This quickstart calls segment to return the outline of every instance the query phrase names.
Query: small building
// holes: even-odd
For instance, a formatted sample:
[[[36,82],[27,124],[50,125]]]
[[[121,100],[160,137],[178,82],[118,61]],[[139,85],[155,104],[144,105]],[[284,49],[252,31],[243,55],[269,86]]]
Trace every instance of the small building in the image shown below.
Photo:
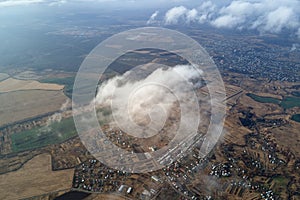
[[[125,186],[123,185],[121,185],[118,190],[118,192],[120,192],[121,193]]]
[[[130,194],[132,191],[132,187],[129,187],[127,190],[127,194]]]
[[[151,179],[157,182],[161,180],[156,176],[151,176]]]

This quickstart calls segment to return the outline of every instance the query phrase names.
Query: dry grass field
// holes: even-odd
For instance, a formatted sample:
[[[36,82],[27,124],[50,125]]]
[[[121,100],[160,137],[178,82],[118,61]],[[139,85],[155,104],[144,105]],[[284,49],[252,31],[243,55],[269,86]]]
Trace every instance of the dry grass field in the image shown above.
[[[23,71],[13,76],[14,78],[24,80],[36,80],[42,77],[42,75],[35,73],[37,72],[31,71]]]
[[[0,81],[1,81],[8,78],[9,76],[9,75],[4,73],[0,73]]]
[[[1,82],[0,83],[0,93],[10,92],[24,90],[61,90],[65,87],[62,85],[55,84],[41,83],[40,82],[33,80],[22,80],[11,78],[9,78]]]
[[[271,132],[277,140],[277,143],[281,146],[287,148],[288,148],[298,157],[300,157],[300,137],[299,133],[300,127],[300,123],[294,122],[291,121],[290,124],[272,129]]]
[[[31,160],[26,163],[22,168],[14,172],[7,173],[0,176],[0,199],[4,200],[15,199],[21,199],[39,195],[64,189],[71,189],[74,170],[72,169],[65,170],[59,171],[52,171],[51,166],[51,156],[47,154],[42,154],[35,157]]]
[[[121,196],[118,196],[118,194],[93,194],[88,197],[84,199],[89,200],[105,200],[103,199],[108,200],[126,200],[126,198]]]
[[[33,90],[32,90],[22,91],[12,92],[0,94],[0,126],[6,124],[15,122],[34,117],[51,112],[55,112],[61,108],[62,104],[66,102],[67,98],[64,94],[62,90],[58,91]]]
[[[270,103],[260,103],[254,100],[246,95],[242,95],[239,102],[238,107],[243,108],[252,107],[255,114],[260,117],[264,116],[266,114],[281,113],[285,110],[278,105]]]
[[[276,95],[271,93],[267,93],[260,92],[256,93],[256,95],[264,97],[269,97],[278,99],[282,100],[282,96],[280,95]]]

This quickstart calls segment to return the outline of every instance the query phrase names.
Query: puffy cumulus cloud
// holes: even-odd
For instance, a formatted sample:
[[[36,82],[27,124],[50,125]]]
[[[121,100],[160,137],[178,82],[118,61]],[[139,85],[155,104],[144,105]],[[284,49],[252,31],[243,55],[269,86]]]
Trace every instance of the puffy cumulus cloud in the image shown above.
[[[156,19],[159,13],[159,11],[155,11],[150,17],[148,21],[147,20],[147,25],[153,24],[156,23]]]
[[[199,15],[199,23],[205,23],[207,21],[211,20],[213,17],[217,8],[217,6],[213,3],[211,1],[207,1],[203,3],[197,8]]]
[[[239,23],[240,25],[241,20],[240,18],[229,15],[226,15],[222,16],[211,22],[212,25],[219,28],[225,27],[230,28],[232,28],[238,25]]]
[[[166,12],[165,16],[164,17],[164,22],[166,25],[175,24],[182,22],[187,23],[195,22],[200,23],[204,23],[210,20],[213,16],[216,9],[216,5],[210,1],[203,2],[199,7],[195,8],[189,9],[183,6],[179,6],[172,8]]]
[[[164,18],[166,24],[174,24],[178,23],[179,19],[185,16],[188,11],[188,9],[183,6],[178,6],[180,7],[175,7],[171,9],[168,11],[167,12],[165,16],[165,20]]]
[[[189,9],[183,6],[175,7],[166,12],[165,17],[165,24],[175,24],[180,22],[189,23],[191,22],[206,23],[218,28],[232,28],[257,30],[263,33],[264,32],[278,33],[285,29],[290,30],[300,37],[300,1],[296,0],[280,0],[276,1],[270,0],[256,0],[258,1],[248,0],[244,1],[240,0],[235,0],[226,5],[221,6],[216,4],[211,1],[206,1],[195,8]]]
[[[198,15],[198,11],[195,9],[191,9],[193,10],[189,10],[186,14],[187,22],[191,22],[196,20]]]
[[[256,13],[255,11],[255,7],[253,11],[253,8],[249,2],[235,1],[229,5],[220,9],[216,12],[216,17],[209,22],[210,23],[214,26],[220,28],[231,28],[235,27],[240,26],[247,22],[248,18],[253,17],[258,17],[256,16],[252,16]]]
[[[194,67],[190,65],[179,65],[172,68],[163,69],[158,67],[152,73],[147,75],[141,79],[136,79],[136,75],[140,74],[141,72],[130,71],[120,76],[115,77],[102,84],[96,97],[95,101],[97,106],[102,107],[111,106],[115,122],[117,122],[118,126],[132,134],[137,133],[143,133],[143,136],[137,135],[140,137],[149,137],[150,135],[157,134],[157,131],[164,127],[164,124],[176,102],[183,103],[187,103],[191,101],[194,89],[197,85],[192,83],[193,80],[199,80],[202,73]],[[137,131],[141,126],[148,128],[143,131]],[[190,109],[186,112],[195,112],[195,108]]]
[[[180,7],[175,7],[169,10],[165,15],[164,20],[165,24],[176,24],[181,21],[180,20],[188,23],[195,22],[201,20],[201,16],[199,16],[199,13],[197,9],[187,9],[187,8],[183,6],[178,6]],[[207,18],[207,17],[208,16],[204,17]]]
[[[200,78],[201,73],[192,66],[190,65],[178,65],[174,67],[166,69],[159,68],[154,71],[142,80],[135,80],[134,75],[138,74],[139,71],[130,71],[121,76],[117,76],[113,78],[108,80],[106,83],[102,84],[99,90],[100,91],[97,96],[96,101],[101,104],[110,104],[113,97],[113,93],[116,89],[124,91],[124,95],[128,96],[127,95],[135,89],[133,88],[139,88],[140,85],[144,85],[146,83],[159,83],[160,85],[167,86],[171,89],[176,86],[181,82],[185,82],[187,80],[191,80],[196,78]],[[122,101],[127,98],[116,98]],[[114,95],[123,95],[123,92],[121,93],[117,93]],[[148,94],[151,96],[156,94]]]
[[[259,25],[260,28],[265,31],[269,31],[278,33],[279,32],[283,29],[286,28],[295,28],[299,26],[299,16],[294,12],[293,8],[283,7],[281,7],[269,13],[265,18],[265,20],[263,20],[262,24]]]
[[[284,29],[294,29],[299,26],[300,4],[296,0],[284,1],[279,0],[275,2],[268,0],[262,0],[264,1],[256,2],[234,1],[229,5],[221,8],[217,14],[218,16],[210,23],[217,27],[224,27],[233,28],[237,27],[241,29],[257,29],[262,32],[267,32],[278,33]]]

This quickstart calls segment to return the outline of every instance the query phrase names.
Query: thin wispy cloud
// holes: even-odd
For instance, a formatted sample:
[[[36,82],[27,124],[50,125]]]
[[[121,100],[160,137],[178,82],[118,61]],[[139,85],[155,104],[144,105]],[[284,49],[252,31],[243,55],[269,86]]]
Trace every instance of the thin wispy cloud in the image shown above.
[[[53,6],[57,5],[59,6],[66,3],[74,4],[79,3],[87,4],[92,3],[99,3],[99,5],[103,6],[103,4],[119,6],[124,6],[131,7],[136,6],[141,7],[145,7],[149,5],[159,5],[168,3],[172,3],[173,6],[176,1],[158,0],[151,1],[145,0],[138,0],[140,1],[134,0],[0,0],[0,8],[7,7],[11,7],[22,6],[38,4],[43,5],[48,5]],[[187,0],[182,0],[177,2],[184,2]]]
[[[66,0],[4,0],[2,1],[0,0],[0,8],[13,7],[27,6],[39,4],[44,5],[55,6],[59,6],[68,2],[70,1]]]
[[[0,1],[0,7],[5,7],[20,6],[25,5],[36,4],[45,2],[45,0],[3,0],[5,1]]]
[[[66,1],[68,0],[59,0],[51,2],[47,5],[52,6],[60,6],[68,2]]]
[[[159,11],[155,11],[150,17],[148,21],[147,20],[147,25],[149,25],[153,24],[157,22],[156,19],[159,13]]]

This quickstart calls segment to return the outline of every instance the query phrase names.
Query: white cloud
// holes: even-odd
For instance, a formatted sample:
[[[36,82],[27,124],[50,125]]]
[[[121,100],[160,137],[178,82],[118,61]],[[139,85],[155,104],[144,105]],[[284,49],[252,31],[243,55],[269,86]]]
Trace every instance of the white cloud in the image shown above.
[[[198,19],[198,11],[195,9],[191,9],[193,10],[189,10],[186,14],[187,22],[190,23],[191,22],[199,20]]]
[[[41,3],[46,1],[44,0],[3,0],[5,1],[0,1],[0,7],[7,7],[16,6],[27,5]]]
[[[180,7],[175,7],[171,9],[166,13],[165,18],[165,24],[175,24],[179,22],[181,20],[187,23],[196,22],[198,22],[200,19],[197,9],[188,9],[183,6],[178,6]]]
[[[266,31],[279,32],[284,28],[292,28],[298,26],[296,25],[300,25],[295,20],[296,17],[294,12],[292,8],[282,7],[281,7],[271,12],[267,15],[266,22],[265,26],[263,27]]]
[[[168,11],[167,12],[165,16],[165,23],[168,24],[174,24],[178,23],[179,19],[184,17],[185,15],[188,11],[184,6],[178,6],[180,7],[175,7],[173,8]]]
[[[49,6],[60,6],[68,2],[66,1],[68,0],[57,0],[55,1],[51,2],[50,1]]]
[[[224,27],[233,28],[238,27],[252,29],[257,29],[262,32],[266,32],[279,33],[285,28],[293,29],[300,25],[298,21],[300,12],[295,8],[300,6],[300,4],[293,0],[291,1],[286,1],[286,4],[282,3],[273,3],[271,4],[269,0],[262,0],[264,1],[256,2],[234,1],[230,4],[220,9],[218,18],[216,18],[211,24],[217,27]],[[222,19],[228,19],[222,25]],[[290,3],[295,2],[295,7]]]
[[[292,52],[298,49],[299,49],[300,44],[293,44],[290,50],[290,52]]]
[[[222,27],[232,28],[236,26],[241,23],[242,19],[235,17],[231,15],[226,15],[219,17],[210,23],[214,26],[218,28],[224,28]]]
[[[243,1],[233,1],[229,6],[221,8],[220,11],[221,14],[231,14],[235,16],[244,16],[244,17],[255,14],[254,11],[258,11],[254,9],[257,8],[257,3],[251,3]]]
[[[176,24],[181,20],[187,23],[194,22],[203,23],[207,23],[215,27],[220,28],[255,29],[263,33],[265,32],[278,33],[285,29],[292,31],[300,37],[300,1],[296,0],[279,0],[275,1],[271,0],[248,0],[244,1],[240,0],[235,0],[226,5],[221,6],[216,4],[211,1],[207,1],[201,4],[196,8],[189,9],[182,6],[170,9],[165,15],[165,24]]]
[[[112,108],[114,119],[123,130],[127,129],[132,134],[142,134],[137,129],[150,123],[147,129],[143,131],[143,134],[148,137],[154,133],[158,133],[154,130],[160,130],[163,126],[165,121],[172,111],[174,104],[178,101],[181,103],[186,103],[191,101],[194,87],[201,85],[199,83],[194,85],[192,84],[192,80],[201,78],[201,72],[190,65],[179,65],[172,68],[164,69],[158,68],[142,80],[135,80],[135,78],[140,72],[131,71],[127,72],[121,76],[117,76],[109,80],[101,86],[95,100],[97,106],[102,107],[111,106]],[[196,108],[189,110],[184,110],[188,112],[195,112]]]
[[[68,0],[3,0],[5,1],[0,1],[0,8],[10,7],[23,6],[38,4],[40,4],[52,6],[60,6],[68,2]]]
[[[156,19],[159,13],[159,11],[155,11],[151,16],[147,22],[147,25],[154,24],[156,21]]]
[[[199,15],[199,23],[204,23],[208,21],[213,18],[214,14],[215,16],[216,8],[217,8],[215,4],[210,1],[207,1],[203,3],[197,8]]]

